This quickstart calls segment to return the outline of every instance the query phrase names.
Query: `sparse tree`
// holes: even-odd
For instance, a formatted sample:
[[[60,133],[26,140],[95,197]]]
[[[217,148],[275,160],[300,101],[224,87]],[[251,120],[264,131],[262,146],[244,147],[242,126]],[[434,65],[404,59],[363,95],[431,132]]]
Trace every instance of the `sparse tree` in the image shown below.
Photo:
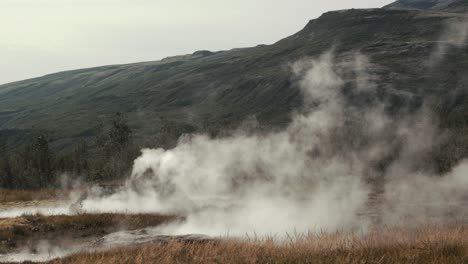
[[[16,187],[14,183],[14,177],[11,166],[10,161],[7,155],[5,153],[0,160],[0,183],[2,187],[7,188],[14,188]]]
[[[48,137],[45,133],[41,133],[36,139],[33,149],[34,150],[35,166],[39,173],[41,187],[46,186],[52,182],[53,175],[52,160],[52,153],[49,147]]]
[[[107,155],[125,150],[129,145],[132,139],[132,132],[129,126],[125,122],[123,115],[119,112],[117,112],[114,117],[111,121],[110,127],[106,129],[105,125],[100,123],[97,128],[99,132],[96,138],[96,143],[99,147],[105,151]]]
[[[112,150],[120,152],[121,151],[126,149],[131,141],[132,137],[132,132],[130,128],[124,121],[123,115],[120,113],[116,113],[115,117],[112,121],[112,126],[109,135]]]

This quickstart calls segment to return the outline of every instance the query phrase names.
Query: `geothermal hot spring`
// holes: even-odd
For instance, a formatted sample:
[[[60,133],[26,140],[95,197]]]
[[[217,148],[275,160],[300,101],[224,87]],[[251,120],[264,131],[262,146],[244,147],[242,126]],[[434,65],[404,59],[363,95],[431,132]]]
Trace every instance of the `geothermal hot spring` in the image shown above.
[[[130,214],[149,213],[181,215],[182,220],[156,227],[132,231],[124,230],[101,237],[94,243],[71,243],[67,245],[52,245],[46,240],[30,248],[0,256],[0,261],[45,260],[64,256],[81,251],[97,250],[148,242],[158,242],[173,238],[185,240],[244,238],[253,234],[257,237],[275,236],[279,242],[285,234],[297,233],[345,231],[363,233],[377,225],[413,225],[438,222],[467,221],[468,162],[462,160],[447,173],[436,173],[425,159],[444,135],[438,128],[430,110],[423,106],[398,117],[387,112],[385,103],[372,99],[366,106],[356,107],[349,103],[342,92],[343,88],[354,95],[372,98],[379,84],[379,67],[363,55],[358,53],[335,55],[330,52],[313,59],[305,59],[291,65],[293,83],[303,93],[304,105],[292,114],[291,123],[281,131],[257,132],[242,127],[221,138],[213,138],[206,135],[184,135],[173,149],[143,149],[141,156],[134,161],[133,170],[126,183],[112,190],[97,186],[88,186],[85,190],[73,192],[61,201],[36,204],[32,206],[0,208],[0,218],[12,218],[27,214],[58,215],[72,215],[82,213],[125,213]]]

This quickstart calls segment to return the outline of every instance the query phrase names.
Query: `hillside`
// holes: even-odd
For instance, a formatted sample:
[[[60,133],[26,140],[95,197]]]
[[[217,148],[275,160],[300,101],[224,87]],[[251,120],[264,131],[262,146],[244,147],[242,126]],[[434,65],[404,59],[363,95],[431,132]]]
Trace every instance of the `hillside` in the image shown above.
[[[464,0],[400,0],[385,7],[386,8],[407,8],[422,9],[437,10],[441,10],[453,12],[464,12],[468,10],[468,1]]]
[[[453,142],[447,143],[457,148],[454,153],[456,160],[468,153],[460,142],[465,142],[464,132],[467,127],[468,94],[466,73],[468,69],[468,54],[466,46],[446,50],[443,59],[432,68],[421,67],[441,42],[441,38],[448,22],[462,20],[463,16],[458,13],[408,9],[379,9],[357,10],[353,9],[326,13],[317,19],[311,21],[301,31],[274,44],[217,52],[201,51],[188,55],[169,58],[159,61],[107,66],[57,73],[38,78],[7,84],[0,86],[0,129],[10,131],[42,130],[49,132],[53,149],[65,151],[79,141],[92,139],[99,124],[106,121],[117,112],[124,113],[140,146],[172,144],[182,133],[199,132],[217,133],[222,129],[235,127],[254,115],[262,127],[283,127],[289,122],[291,112],[301,108],[303,99],[295,81],[291,76],[290,64],[304,58],[316,56],[333,49],[337,57],[344,57],[353,52],[359,52],[369,57],[379,81],[376,88],[379,100],[387,102],[388,112],[397,115],[407,108],[418,108],[424,103],[428,104],[442,117],[441,125],[456,135]],[[431,9],[443,2],[445,7],[461,4],[466,1],[423,1],[431,4]],[[398,1],[393,7],[406,3],[417,4],[403,7],[419,7],[419,1]],[[365,98],[351,98],[351,102],[358,106],[365,103]],[[16,136],[14,143],[19,144]]]

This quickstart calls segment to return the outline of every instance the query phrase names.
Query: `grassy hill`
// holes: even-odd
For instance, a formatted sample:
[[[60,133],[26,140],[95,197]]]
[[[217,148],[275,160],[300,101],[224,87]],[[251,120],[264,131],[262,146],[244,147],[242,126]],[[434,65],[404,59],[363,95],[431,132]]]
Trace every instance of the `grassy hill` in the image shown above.
[[[461,90],[456,88],[465,86],[464,76],[467,69],[466,50],[459,50],[449,56],[431,73],[418,67],[431,53],[447,20],[459,15],[450,13],[432,13],[427,11],[372,9],[330,12],[311,22],[301,31],[272,45],[218,52],[199,52],[189,55],[165,59],[161,61],[99,67],[53,74],[38,78],[0,86],[0,129],[38,129],[50,131],[56,147],[61,148],[71,145],[78,140],[92,136],[94,126],[117,112],[125,113],[138,138],[147,140],[160,133],[164,127],[172,127],[175,138],[182,133],[205,130],[211,130],[236,124],[251,116],[256,116],[262,124],[276,126],[287,123],[290,111],[301,106],[302,99],[292,80],[288,64],[305,57],[318,55],[334,47],[338,56],[354,51],[359,51],[370,57],[382,79],[379,89],[383,97],[391,98],[397,105],[410,98],[429,99]],[[450,119],[456,118],[465,102],[463,96],[456,105],[451,106]]]
[[[319,55],[332,49],[337,57],[345,57],[354,52],[360,52],[370,59],[373,73],[379,77],[376,87],[376,96],[388,106],[387,112],[394,115],[400,115],[406,110],[426,104],[441,118],[441,127],[453,135],[441,148],[440,156],[450,160],[449,164],[468,155],[466,148],[468,125],[468,47],[461,45],[454,47],[449,40],[443,38],[449,24],[466,20],[465,15],[451,11],[464,5],[467,1],[423,1],[430,5],[420,6],[418,1],[403,0],[386,7],[419,8],[433,9],[437,6],[445,6],[436,10],[399,9],[389,8],[359,10],[355,9],[329,12],[309,22],[301,31],[274,44],[218,52],[200,51],[191,54],[163,59],[159,61],[107,66],[56,73],[38,78],[0,85],[0,133],[10,150],[29,140],[27,136],[36,131],[47,131],[52,149],[65,153],[70,152],[80,142],[91,141],[96,135],[100,124],[107,122],[118,112],[123,113],[133,133],[133,137],[137,146],[170,146],[184,133],[205,132],[216,134],[225,129],[236,127],[248,118],[255,117],[263,129],[277,128],[287,126],[292,111],[301,109],[303,101],[297,82],[292,76],[290,65],[298,60]],[[433,67],[422,67],[442,43],[445,47],[443,56]],[[349,98],[350,102],[359,107],[366,103],[365,98]]]

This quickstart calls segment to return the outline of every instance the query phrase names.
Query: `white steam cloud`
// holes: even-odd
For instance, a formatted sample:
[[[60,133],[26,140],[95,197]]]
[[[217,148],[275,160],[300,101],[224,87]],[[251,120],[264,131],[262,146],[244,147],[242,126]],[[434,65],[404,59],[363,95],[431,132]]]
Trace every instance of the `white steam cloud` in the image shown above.
[[[437,176],[424,166],[424,158],[440,135],[428,111],[423,110],[405,117],[392,118],[384,112],[384,105],[374,97],[379,77],[370,73],[374,66],[363,54],[350,54],[337,58],[330,52],[315,59],[300,61],[291,67],[304,96],[306,109],[294,116],[293,121],[285,131],[263,134],[249,134],[238,131],[226,138],[211,138],[205,135],[186,135],[174,149],[145,149],[134,164],[132,176],[123,189],[111,196],[101,196],[98,191],[90,192],[90,196],[81,202],[82,210],[93,212],[107,211],[177,213],[187,216],[186,220],[166,227],[161,231],[171,234],[203,233],[208,235],[283,234],[293,232],[348,230],[357,228],[364,230],[373,222],[378,221],[387,224],[396,224],[405,219],[428,221],[435,217],[445,217],[445,205],[460,206],[468,189],[466,175],[468,165],[463,163],[445,177]],[[348,94],[370,98],[365,106],[355,107],[347,101],[344,95],[345,89]],[[384,182],[382,188],[374,182]]]
[[[16,253],[10,253],[6,255],[0,254],[0,263],[12,263],[35,262],[44,262],[63,257],[79,252],[84,248],[77,245],[70,247],[63,247],[52,245],[46,240],[38,241],[34,246],[28,248],[24,248]]]
[[[333,55],[329,53],[310,63],[310,70],[303,69],[304,63],[293,65],[296,73],[303,71],[305,75],[300,84],[305,96],[317,102],[318,108],[309,114],[298,115],[285,131],[263,135],[249,135],[238,132],[228,138],[212,139],[204,135],[193,135],[182,138],[176,148],[170,150],[156,149],[145,149],[142,156],[135,161],[132,178],[124,190],[109,197],[85,200],[82,204],[84,210],[99,211],[105,208],[124,209],[130,211],[180,212],[187,215],[186,223],[172,229],[172,234],[199,233],[214,235],[242,235],[248,233],[266,234],[296,231],[305,232],[318,227],[331,230],[356,225],[356,212],[365,205],[369,193],[361,178],[364,167],[358,157],[344,155],[340,157],[333,149],[330,135],[346,120],[339,94],[344,82],[333,69]]]

